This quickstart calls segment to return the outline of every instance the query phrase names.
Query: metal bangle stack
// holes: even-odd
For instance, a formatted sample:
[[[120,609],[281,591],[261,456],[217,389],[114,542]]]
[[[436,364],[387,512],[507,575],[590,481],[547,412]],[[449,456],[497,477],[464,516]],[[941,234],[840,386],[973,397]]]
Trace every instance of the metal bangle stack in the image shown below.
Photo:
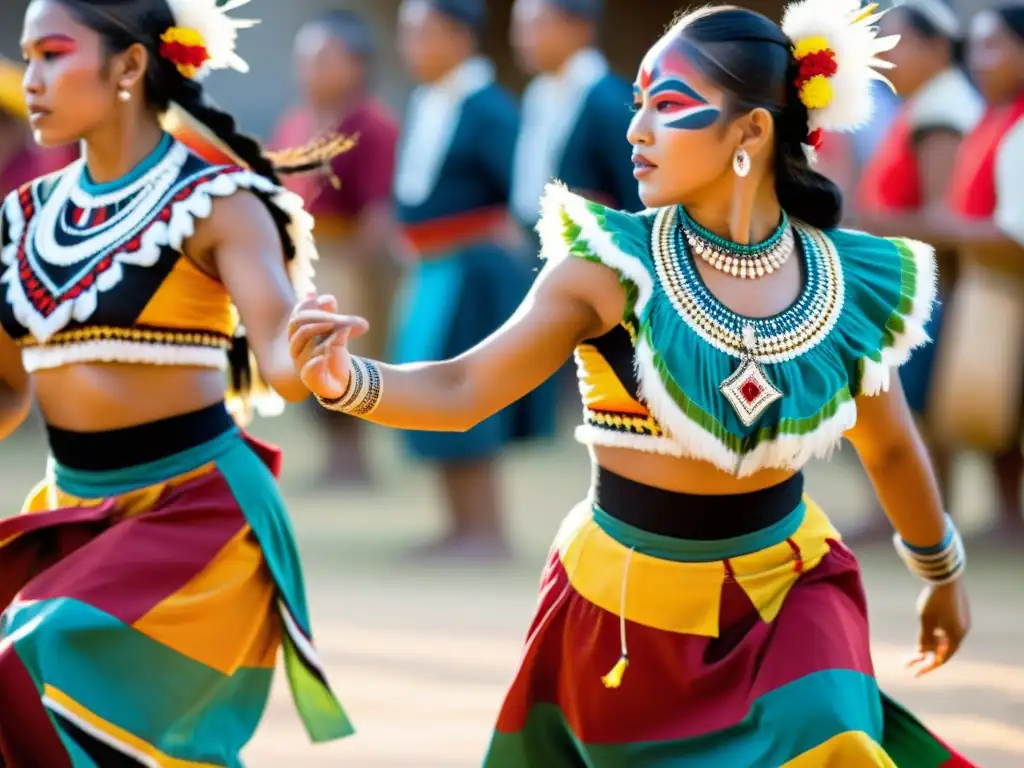
[[[910,570],[921,579],[934,585],[940,585],[952,582],[963,574],[966,564],[966,556],[962,539],[952,521],[948,521],[946,534],[938,545],[924,548],[908,545],[897,533],[894,537],[894,542],[897,552]]]

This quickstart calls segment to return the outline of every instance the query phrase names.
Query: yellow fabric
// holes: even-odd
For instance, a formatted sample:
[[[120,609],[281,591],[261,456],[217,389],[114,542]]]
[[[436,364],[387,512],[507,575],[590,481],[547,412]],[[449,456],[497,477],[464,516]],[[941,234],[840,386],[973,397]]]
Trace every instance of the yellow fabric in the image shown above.
[[[222,283],[203,272],[189,259],[182,255],[136,321],[136,326],[205,331],[230,336],[234,334],[236,318],[228,291]]]
[[[806,511],[802,524],[790,539],[794,546],[785,541],[760,551],[723,561],[689,563],[664,560],[631,550],[608,535],[594,522],[591,501],[582,502],[565,519],[554,544],[573,588],[588,601],[630,621],[666,631],[712,637],[718,637],[722,590],[729,566],[737,583],[746,593],[765,621],[774,621],[789,591],[801,573],[816,567],[829,550],[828,539],[839,540],[840,536],[819,506],[805,498]],[[627,592],[623,601],[623,583]],[[797,567],[797,550],[801,565]]]
[[[576,360],[580,391],[583,403],[586,408],[596,411],[609,411],[647,418],[648,412],[645,407],[630,395],[609,364],[595,346],[588,344],[580,344],[576,350]]]
[[[43,688],[44,698],[71,716],[71,719],[85,724],[92,730],[97,731],[114,739],[120,744],[129,747],[141,756],[145,756],[163,768],[217,768],[216,764],[187,761],[174,758],[159,750],[125,730],[103,719],[51,685],[45,684]]]
[[[216,469],[215,464],[211,462],[167,481],[122,495],[117,498],[117,515],[123,519],[148,511],[165,491],[196,479]],[[53,481],[52,474],[48,471],[46,478],[39,482],[27,496],[22,508],[22,513],[33,513],[62,508],[98,506],[110,499],[83,499],[60,490]]]
[[[785,763],[781,768],[898,768],[878,743],[867,734],[861,731],[849,731],[835,736],[811,750]]]
[[[266,571],[261,549],[247,526],[228,543],[206,568],[175,593],[165,599],[133,624],[136,629],[180,653],[230,676],[240,667],[273,668],[280,643],[280,625],[274,618],[275,584]],[[194,620],[198,608],[205,618],[200,628]],[[246,648],[244,656],[239,656],[239,648]]]

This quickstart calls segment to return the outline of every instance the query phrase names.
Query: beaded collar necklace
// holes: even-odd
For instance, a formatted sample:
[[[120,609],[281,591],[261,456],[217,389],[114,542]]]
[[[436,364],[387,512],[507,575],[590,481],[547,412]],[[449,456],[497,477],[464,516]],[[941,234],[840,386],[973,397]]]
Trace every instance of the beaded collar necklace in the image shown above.
[[[784,225],[799,240],[804,260],[804,287],[796,301],[785,310],[769,317],[749,317],[733,311],[717,299],[703,281],[688,251],[689,241],[681,221],[683,213],[679,205],[658,210],[652,230],[651,249],[660,286],[682,320],[699,336],[718,350],[740,360],[740,366],[718,387],[745,426],[751,426],[768,407],[785,395],[771,380],[764,366],[794,360],[826,338],[841,314],[844,298],[841,262],[833,244],[820,230],[786,221]]]
[[[793,231],[787,215],[783,210],[779,225],[767,239],[759,243],[747,244],[734,243],[711,232],[694,221],[684,209],[680,208],[680,224],[690,250],[715,269],[742,279],[756,279],[772,273],[783,265],[791,256],[795,246]]]

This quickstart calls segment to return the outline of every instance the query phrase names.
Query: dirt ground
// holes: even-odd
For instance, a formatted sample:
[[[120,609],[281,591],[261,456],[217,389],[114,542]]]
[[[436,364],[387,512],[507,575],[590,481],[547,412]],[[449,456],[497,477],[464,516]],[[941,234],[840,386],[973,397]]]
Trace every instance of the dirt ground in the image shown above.
[[[347,766],[355,768],[469,768],[479,765],[502,694],[517,664],[522,638],[533,608],[539,567],[562,515],[585,491],[588,476],[586,451],[569,440],[509,455],[504,468],[508,505],[519,556],[513,565],[484,569],[414,567],[402,560],[405,548],[435,534],[441,526],[439,501],[431,473],[402,460],[391,435],[377,430],[372,441],[378,483],[373,491],[315,493],[308,490],[320,463],[320,436],[300,410],[285,418],[257,425],[256,433],[282,444],[287,450],[284,486],[304,555],[317,639],[330,674],[359,731],[355,738],[320,747],[308,746],[282,681],[278,682],[265,722],[247,751],[248,768]],[[977,548],[972,551],[970,583],[974,604],[974,631],[960,658],[928,679],[915,681],[901,669],[915,638],[914,603],[917,587],[887,545],[860,551],[872,607],[875,661],[883,686],[984,768],[1020,768],[1024,763],[1024,562],[1011,548]],[[831,465],[816,465],[809,470],[809,490],[842,527],[850,528],[870,507],[870,492],[852,456],[844,451]],[[38,422],[0,445],[0,509],[13,510],[45,462]],[[966,458],[958,472],[957,506],[974,526],[983,524],[990,501],[986,477],[978,462]]]

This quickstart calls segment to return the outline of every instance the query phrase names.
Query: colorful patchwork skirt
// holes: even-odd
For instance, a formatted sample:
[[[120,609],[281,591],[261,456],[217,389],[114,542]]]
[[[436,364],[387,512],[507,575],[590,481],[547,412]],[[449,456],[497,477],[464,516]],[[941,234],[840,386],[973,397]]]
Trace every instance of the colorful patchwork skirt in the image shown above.
[[[275,665],[280,649],[297,708],[314,742],[350,735],[351,725],[327,683],[313,647],[303,583],[292,530],[275,483],[280,454],[238,432],[222,406],[117,432],[86,434],[50,430],[53,453],[48,476],[28,498],[22,515],[0,521],[0,682],[0,767],[93,768],[100,766],[241,766],[239,753],[252,736],[268,700]]]
[[[690,540],[644,530],[610,513],[629,509],[608,509],[600,492],[576,508],[563,523],[543,575],[540,600],[519,670],[501,710],[484,768],[658,768],[672,766],[720,768],[891,768],[947,768],[971,766],[880,691],[873,674],[865,599],[857,564],[820,508],[802,496],[802,480],[795,506],[762,529],[726,538]],[[709,510],[717,504],[718,520],[738,517],[734,498],[671,496],[680,497],[674,516],[681,520],[692,513],[688,499]]]

